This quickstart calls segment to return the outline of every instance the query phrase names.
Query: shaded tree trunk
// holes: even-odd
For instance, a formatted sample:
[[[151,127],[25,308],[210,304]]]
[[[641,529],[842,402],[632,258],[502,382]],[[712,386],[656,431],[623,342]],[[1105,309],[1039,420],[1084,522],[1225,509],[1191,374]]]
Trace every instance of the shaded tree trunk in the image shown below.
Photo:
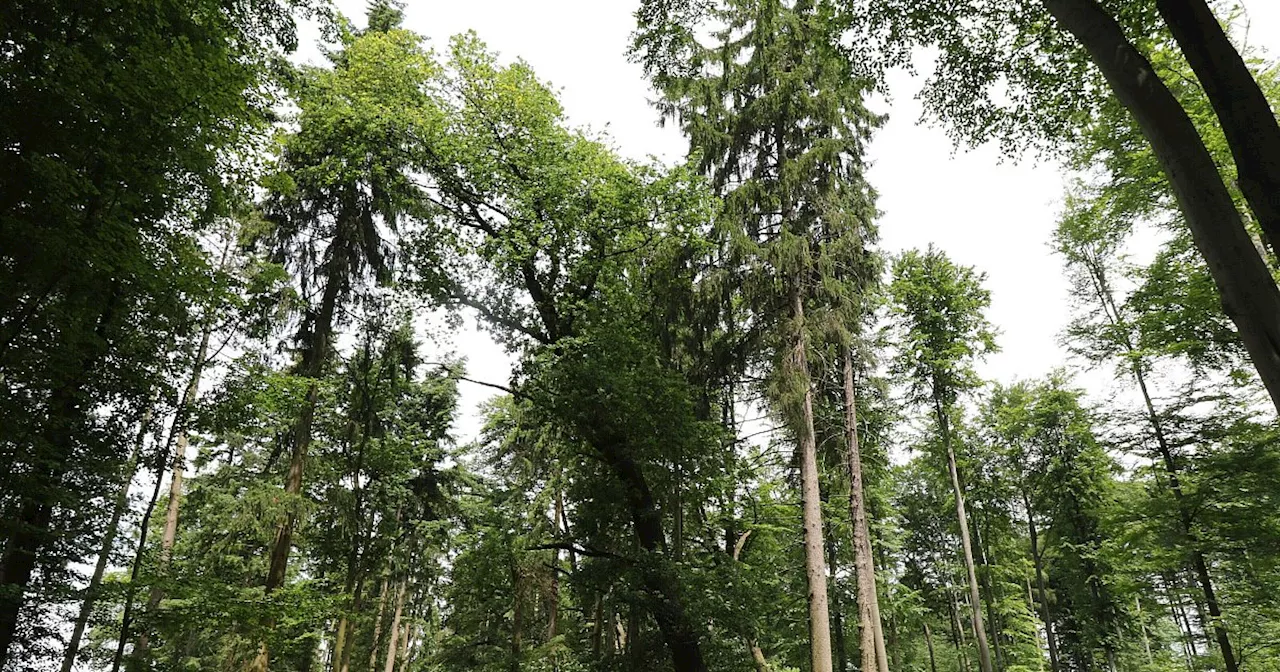
[[[1117,98],[1133,115],[1168,178],[1199,252],[1204,258],[1222,299],[1224,311],[1234,321],[1242,340],[1276,408],[1280,411],[1280,292],[1250,238],[1211,157],[1190,118],[1144,56],[1127,39],[1117,21],[1094,0],[1040,0],[1057,21],[1081,43],[1109,83]],[[1235,672],[1238,668],[1228,641],[1223,657],[1229,672]]]
[[[387,600],[389,581],[385,576],[380,586],[378,606],[376,613],[374,629],[370,646],[370,654],[367,669],[371,671],[376,669],[377,654],[380,649],[380,643],[383,621]]]
[[[1157,0],[1156,5],[1207,96],[1216,114],[1237,168],[1239,187],[1260,225],[1267,243],[1274,255],[1280,252],[1280,127],[1269,102],[1240,54],[1233,45],[1205,0]]]
[[[956,504],[957,517],[966,569],[970,600],[972,626],[977,647],[981,672],[993,672],[991,656],[987,641],[983,619],[979,585],[970,537],[969,524],[964,495],[956,461],[947,414],[940,400],[935,399],[935,409],[948,459],[948,466]]]
[[[196,351],[191,376],[174,420],[175,427],[171,431],[176,434],[170,469],[171,477],[166,510],[165,523],[158,562],[158,571],[161,578],[167,573],[177,534],[180,504],[182,496],[186,454],[188,447],[188,422],[193,404],[197,398],[212,331],[212,323],[207,320],[202,330],[201,339]],[[164,593],[163,585],[157,581],[150,589],[147,606],[147,613],[155,612],[162,600]],[[149,651],[149,632],[144,631],[139,634],[133,654],[135,658],[146,661]]]
[[[922,621],[925,640],[929,658],[930,672],[937,672],[936,659],[934,645],[931,630],[926,619]]]
[[[395,672],[395,663],[397,659],[397,646],[400,635],[400,629],[408,579],[404,578],[399,583],[396,604],[389,630],[388,652],[385,659],[384,672]]]
[[[1051,672],[1059,672],[1060,662],[1056,639],[1053,628],[1053,622],[1051,608],[1048,598],[1043,566],[1043,557],[1038,542],[1038,530],[1036,525],[1029,495],[1024,488],[1022,495],[1028,518],[1028,530],[1032,557],[1036,575],[1036,581],[1041,605],[1042,617],[1045,623],[1046,639],[1050,660]]]
[[[61,672],[71,672],[78,654],[81,641],[98,594],[103,576],[108,565],[122,515],[128,507],[129,490],[137,469],[139,458],[148,428],[151,422],[152,408],[148,407],[141,417],[133,449],[127,462],[120,491],[113,506],[111,515],[104,533],[99,555],[69,639],[62,663]]]

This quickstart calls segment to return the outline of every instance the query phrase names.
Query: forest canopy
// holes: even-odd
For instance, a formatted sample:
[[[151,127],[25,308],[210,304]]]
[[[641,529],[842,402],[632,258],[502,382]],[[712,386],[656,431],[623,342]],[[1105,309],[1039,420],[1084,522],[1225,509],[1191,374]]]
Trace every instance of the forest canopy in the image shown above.
[[[688,151],[678,162],[626,156],[607,133],[572,124],[560,90],[471,31],[436,42],[409,28],[421,6],[376,0],[351,17],[320,0],[10,0],[0,13],[0,670],[61,670],[721,672],[1280,672],[1280,121],[1280,65],[1243,39],[1249,16],[1229,2],[1190,0],[639,0],[625,53],[651,88],[651,120],[677,129]],[[868,148],[885,123],[888,80],[927,59],[921,104],[957,145],[996,145],[1007,159],[1053,159],[1064,175],[1049,247],[1071,292],[1063,361],[1025,363],[1047,375],[989,380],[981,364],[1002,347],[988,276],[936,245],[888,250]],[[504,379],[477,377],[467,356],[474,322],[514,363]],[[464,388],[490,393],[474,436],[459,429]],[[300,34],[317,38],[318,64],[298,57]],[[955,224],[989,237],[978,217]]]

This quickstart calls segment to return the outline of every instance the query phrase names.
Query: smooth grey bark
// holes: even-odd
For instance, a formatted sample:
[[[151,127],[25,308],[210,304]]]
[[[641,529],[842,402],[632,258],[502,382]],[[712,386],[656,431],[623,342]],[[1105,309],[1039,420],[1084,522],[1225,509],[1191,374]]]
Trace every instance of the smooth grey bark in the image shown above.
[[[1204,0],[1157,0],[1156,6],[1205,92],[1222,128],[1237,169],[1239,187],[1260,225],[1264,236],[1273,254],[1280,254],[1280,127],[1270,104],[1241,55],[1232,44],[1213,12]]]
[[[1169,181],[1196,246],[1203,257],[1222,299],[1224,311],[1233,322],[1276,408],[1280,412],[1280,292],[1248,234],[1212,158],[1187,113],[1159,77],[1147,59],[1127,40],[1119,23],[1095,0],[1040,0],[1061,26],[1079,41],[1108,82],[1119,101],[1130,111],[1151,147]]]

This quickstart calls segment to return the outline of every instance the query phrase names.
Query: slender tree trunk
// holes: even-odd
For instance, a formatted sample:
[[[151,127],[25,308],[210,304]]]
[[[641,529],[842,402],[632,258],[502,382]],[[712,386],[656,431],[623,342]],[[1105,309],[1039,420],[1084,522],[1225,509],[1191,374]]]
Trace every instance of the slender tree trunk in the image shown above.
[[[135,475],[141,451],[148,428],[151,422],[152,408],[148,407],[142,415],[132,451],[126,463],[123,481],[104,534],[97,561],[69,639],[60,672],[71,672],[79,652],[80,644],[100,588],[101,582],[110,559],[121,517],[128,506],[129,489]]]
[[[174,417],[175,426],[171,431],[176,434],[171,464],[171,477],[157,570],[161,578],[167,574],[178,528],[179,509],[182,496],[186,454],[188,447],[188,420],[199,391],[199,386],[208,352],[213,322],[206,320],[202,330],[201,339],[196,351],[189,383],[183,394],[181,405]],[[164,586],[158,582],[151,587],[146,612],[151,613],[157,609],[164,596]],[[133,655],[144,662],[149,654],[149,632],[144,630],[138,636]]]
[[[864,633],[862,643],[865,651],[869,648],[872,654],[871,660],[865,652],[862,657],[863,671],[889,672],[882,621],[879,608],[878,593],[867,510],[857,420],[857,410],[852,349],[845,350],[843,361],[843,386],[847,440],[846,469],[850,484],[849,504],[854,536],[855,566],[857,577],[860,630]]]
[[[388,650],[385,661],[384,672],[395,672],[395,666],[401,619],[405,600],[406,586],[408,578],[400,580],[396,601],[396,605],[389,630],[389,637]]]
[[[1156,5],[1205,92],[1217,116],[1236,165],[1240,189],[1258,220],[1272,254],[1280,252],[1280,127],[1269,102],[1240,54],[1233,45],[1205,0],[1157,0]]]
[[[1134,115],[1170,182],[1198,250],[1204,258],[1222,298],[1224,310],[1233,322],[1276,408],[1280,411],[1280,291],[1256,250],[1211,157],[1190,118],[1144,56],[1126,38],[1120,25],[1094,0],[1040,0],[1062,27],[1076,37],[1106,78],[1120,102]],[[1229,672],[1238,671],[1229,642],[1223,656]]]
[[[829,571],[831,578],[831,603],[834,657],[835,672],[846,672],[848,663],[846,642],[844,635],[844,615],[842,609],[842,604],[835,584],[839,565],[834,539],[828,523],[825,540]],[[861,636],[865,643],[873,647],[873,638],[869,631]],[[874,648],[871,653],[874,657]]]
[[[947,454],[949,471],[956,503],[957,517],[966,569],[971,605],[972,626],[977,647],[981,672],[993,672],[990,650],[989,651],[983,620],[980,593],[969,530],[969,524],[963,491],[952,443],[948,416],[940,400],[935,399],[935,410]]]
[[[969,672],[969,665],[965,650],[967,646],[964,633],[963,625],[959,616],[959,606],[956,601],[954,596],[948,594],[948,607],[953,636],[953,642],[956,652],[956,658],[960,672]]]
[[[975,545],[978,555],[977,559],[983,570],[979,575],[980,585],[985,596],[985,603],[987,614],[987,624],[990,628],[991,643],[993,648],[995,665],[997,670],[1003,670],[1005,665],[1000,642],[1000,633],[1002,629],[1000,625],[999,616],[994,610],[994,605],[996,600],[990,577],[991,567],[981,532],[981,524],[974,526],[975,534]]]
[[[931,630],[926,619],[922,620],[925,639],[929,658],[930,672],[937,672],[935,652]]]
[[[521,665],[524,622],[525,618],[524,611],[524,602],[522,594],[522,579],[517,560],[514,555],[511,557],[510,574],[512,585],[512,624],[510,640],[510,669],[514,672],[519,672]]]
[[[367,669],[371,672],[376,669],[377,654],[380,649],[380,642],[383,618],[385,610],[389,585],[388,579],[384,577],[380,588],[378,606],[376,613],[374,629],[370,647],[370,654]]]
[[[355,631],[348,615],[344,613],[343,620],[346,626],[346,632],[340,654],[335,653],[335,669],[339,672],[349,672],[351,656],[354,646]],[[364,578],[362,575],[356,582],[353,595],[352,616],[357,616],[361,613],[363,605]]]
[[[1056,639],[1053,629],[1053,623],[1050,603],[1048,599],[1043,566],[1043,558],[1038,543],[1038,530],[1035,523],[1033,511],[1029,495],[1024,488],[1022,495],[1028,518],[1028,528],[1033,562],[1036,574],[1036,581],[1040,599],[1042,615],[1045,625],[1046,639],[1050,660],[1051,672],[1060,672],[1060,662]]]
[[[797,427],[803,525],[809,612],[810,646],[812,672],[832,672],[832,656],[827,589],[827,574],[824,556],[820,490],[813,415],[812,386],[807,359],[803,302],[798,281],[793,283],[791,294],[792,335],[787,365],[792,385],[798,390],[803,390]]]
[[[140,531],[138,544],[133,562],[124,602],[119,638],[113,659],[111,672],[118,672],[124,659],[124,650],[131,634],[135,590],[141,574],[142,563],[145,553],[151,518],[158,500],[163,480],[164,464],[168,457],[168,450],[172,449],[175,437],[172,427],[166,443],[166,448],[155,474],[156,481],[147,506],[139,524]],[[140,668],[140,661],[131,655],[130,669]]]
[[[1140,630],[1148,665],[1154,664],[1150,642],[1147,631],[1147,627],[1142,613],[1141,600],[1139,596],[1135,596],[1135,603],[1136,615]]]

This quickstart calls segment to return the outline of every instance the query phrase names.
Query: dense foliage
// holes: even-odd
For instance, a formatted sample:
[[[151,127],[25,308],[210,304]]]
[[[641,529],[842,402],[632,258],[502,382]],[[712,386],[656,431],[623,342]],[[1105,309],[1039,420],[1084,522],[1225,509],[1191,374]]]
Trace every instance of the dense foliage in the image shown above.
[[[1273,299],[1280,208],[1266,189],[1280,171],[1242,139],[1242,124],[1267,143],[1280,93],[1279,66],[1230,46],[1237,14],[1196,0],[903,2],[898,0],[644,0],[628,52],[655,86],[655,117],[674,123],[689,141],[689,159],[674,166],[622,157],[607,136],[570,126],[556,91],[521,61],[504,62],[474,33],[429,48],[394,0],[372,0],[362,26],[317,4],[289,0],[13,1],[0,7],[0,669],[25,670],[712,671],[1280,672],[1280,474]],[[1052,249],[1071,283],[1071,321],[1061,338],[1073,358],[1040,379],[985,381],[979,363],[1000,346],[985,275],[938,250],[880,250],[875,191],[867,178],[866,146],[884,120],[866,101],[923,47],[936,57],[925,108],[963,142],[997,140],[1008,154],[1055,152],[1068,174]],[[475,380],[449,343],[474,319],[516,362],[507,380]],[[475,384],[492,391],[478,436],[459,435],[460,388]],[[297,20],[322,26],[324,66],[292,65]],[[1084,388],[1080,367],[1114,374],[1106,396]]]

